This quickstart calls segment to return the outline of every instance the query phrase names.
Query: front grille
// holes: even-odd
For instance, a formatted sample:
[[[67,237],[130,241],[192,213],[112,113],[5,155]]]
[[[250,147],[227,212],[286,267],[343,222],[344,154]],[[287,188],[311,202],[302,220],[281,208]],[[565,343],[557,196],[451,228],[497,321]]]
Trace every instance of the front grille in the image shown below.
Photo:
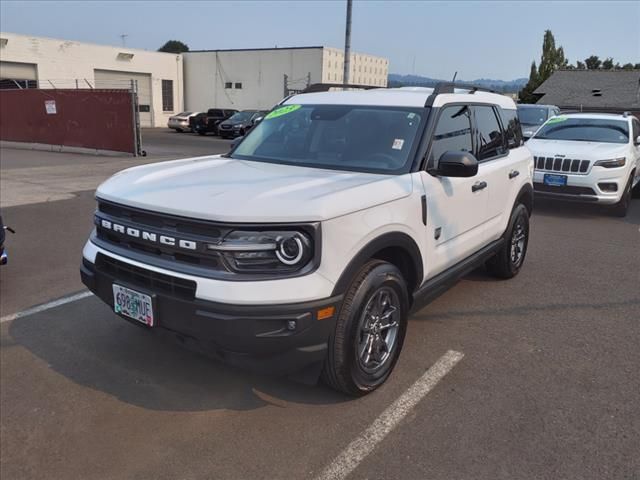
[[[153,293],[163,293],[172,296],[189,300],[195,299],[196,283],[197,282],[159,273],[132,265],[99,253],[96,256],[95,271],[105,274],[123,282],[145,289]]]
[[[545,185],[541,183],[534,183],[534,191],[544,192],[565,194],[578,195],[596,195],[596,193],[593,189],[589,187],[571,186],[559,186]]]
[[[231,130],[232,128],[232,126],[228,125],[220,125],[220,129],[227,130]]]
[[[572,159],[568,159],[560,157],[550,157],[534,156],[534,161],[536,170],[556,172],[564,172],[578,174],[584,174],[588,173],[590,162],[589,160]]]
[[[210,222],[157,213],[111,203],[99,200],[96,216],[96,234],[97,238],[112,245],[146,255],[180,264],[203,267],[210,269],[227,271],[221,256],[218,252],[207,250],[207,244],[219,243],[232,228],[218,225]],[[192,241],[197,246],[194,250],[182,248],[178,245],[169,245],[139,237],[137,238],[103,227],[101,223],[103,219],[129,227],[156,234],[158,238],[162,235],[177,239]]]

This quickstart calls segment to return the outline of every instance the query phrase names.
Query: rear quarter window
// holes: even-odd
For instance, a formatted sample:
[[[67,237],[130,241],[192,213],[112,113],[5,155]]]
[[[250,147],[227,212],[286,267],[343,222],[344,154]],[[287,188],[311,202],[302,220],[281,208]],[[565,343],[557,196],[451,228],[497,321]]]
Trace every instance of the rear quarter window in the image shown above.
[[[509,149],[518,148],[523,144],[523,139],[520,121],[516,110],[500,109],[502,119],[502,123],[505,129],[505,133],[507,141],[507,145]]]

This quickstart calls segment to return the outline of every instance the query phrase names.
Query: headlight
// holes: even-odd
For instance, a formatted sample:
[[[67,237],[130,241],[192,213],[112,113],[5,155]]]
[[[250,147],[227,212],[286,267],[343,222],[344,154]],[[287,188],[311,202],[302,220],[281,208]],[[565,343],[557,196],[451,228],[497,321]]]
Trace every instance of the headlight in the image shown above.
[[[290,273],[302,269],[312,260],[314,252],[312,239],[307,233],[300,231],[243,231],[237,230],[229,233],[220,243],[207,245],[208,250],[219,252],[226,265],[233,271],[240,273],[248,272],[255,273]]]
[[[613,159],[596,161],[594,165],[595,166],[600,166],[606,168],[615,168],[624,166],[626,162],[626,158],[624,157]]]

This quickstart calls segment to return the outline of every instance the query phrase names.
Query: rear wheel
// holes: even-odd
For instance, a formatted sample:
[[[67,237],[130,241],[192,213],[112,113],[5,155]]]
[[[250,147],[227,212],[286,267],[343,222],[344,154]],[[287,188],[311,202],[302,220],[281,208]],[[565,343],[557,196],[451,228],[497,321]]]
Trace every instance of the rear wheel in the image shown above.
[[[334,389],[352,395],[364,395],[374,390],[384,383],[391,373],[400,354],[406,330],[409,305],[407,287],[401,273],[394,265],[378,260],[371,260],[363,266],[352,282],[347,292],[337,320],[336,328],[329,341],[329,348],[322,374],[323,380]]]
[[[496,255],[486,262],[486,268],[491,274],[500,278],[508,279],[517,275],[523,265],[527,250],[529,235],[529,214],[527,208],[522,204],[518,204],[513,210],[510,219],[509,224],[504,237],[505,242]]]
[[[615,204],[611,208],[611,214],[617,217],[624,217],[627,215],[629,207],[631,202],[632,194],[632,187],[633,175],[631,175],[626,185],[625,184],[625,189],[620,200]]]

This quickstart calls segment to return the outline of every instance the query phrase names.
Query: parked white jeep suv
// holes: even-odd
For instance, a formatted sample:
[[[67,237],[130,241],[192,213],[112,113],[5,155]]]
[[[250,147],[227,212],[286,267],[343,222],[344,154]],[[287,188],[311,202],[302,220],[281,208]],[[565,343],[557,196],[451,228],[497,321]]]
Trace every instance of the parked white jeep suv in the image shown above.
[[[640,121],[631,115],[597,114],[590,113],[561,115],[548,120],[527,143],[527,147],[533,152],[535,164],[534,185],[536,196],[545,196],[565,200],[591,202],[609,205],[613,214],[622,217],[626,215],[631,202],[632,190],[640,181]]]
[[[533,198],[531,153],[523,145],[514,102],[508,97],[471,88],[461,90],[445,83],[434,89],[387,89],[297,94],[276,107],[228,154],[139,166],[120,172],[98,187],[94,231],[83,250],[82,281],[122,317],[156,330],[168,331],[230,363],[263,371],[321,377],[333,388],[355,395],[370,392],[386,381],[400,355],[410,310],[419,308],[461,276],[486,263],[489,271],[503,279],[517,275],[525,259]]]

